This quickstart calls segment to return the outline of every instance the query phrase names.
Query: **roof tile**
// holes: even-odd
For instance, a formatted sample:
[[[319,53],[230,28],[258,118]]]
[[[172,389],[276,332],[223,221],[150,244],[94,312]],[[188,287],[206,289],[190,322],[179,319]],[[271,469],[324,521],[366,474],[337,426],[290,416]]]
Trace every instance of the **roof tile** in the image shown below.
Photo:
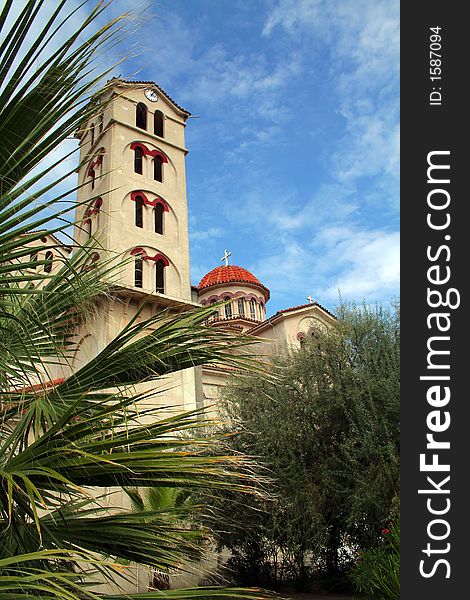
[[[249,271],[241,267],[234,265],[223,265],[218,267],[217,267],[205,275],[201,280],[198,286],[198,290],[200,291],[211,286],[227,283],[247,283],[255,285],[266,291],[269,298],[269,290]]]

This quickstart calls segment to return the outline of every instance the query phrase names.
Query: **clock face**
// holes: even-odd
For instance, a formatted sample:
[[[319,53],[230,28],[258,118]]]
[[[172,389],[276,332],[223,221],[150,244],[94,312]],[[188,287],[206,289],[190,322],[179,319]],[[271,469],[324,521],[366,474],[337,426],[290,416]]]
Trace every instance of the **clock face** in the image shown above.
[[[151,101],[151,102],[155,102],[158,100],[158,96],[156,92],[152,89],[146,89],[144,93],[147,99]]]

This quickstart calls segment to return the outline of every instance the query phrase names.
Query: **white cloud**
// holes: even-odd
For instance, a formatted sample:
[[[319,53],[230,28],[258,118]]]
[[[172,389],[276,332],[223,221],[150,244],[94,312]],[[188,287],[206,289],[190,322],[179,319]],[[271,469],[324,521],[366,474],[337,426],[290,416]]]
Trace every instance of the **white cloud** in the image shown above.
[[[223,230],[218,227],[211,227],[206,230],[196,230],[190,231],[189,235],[190,237],[190,241],[193,243],[208,242],[206,241],[214,240],[220,238],[223,234]]]
[[[280,236],[275,251],[272,255],[254,261],[250,269],[271,291],[278,301],[289,304],[304,303],[309,292],[322,304],[333,306],[337,303],[339,291],[345,300],[389,301],[392,295],[396,294],[399,283],[399,233],[345,226],[324,227],[310,244],[305,244],[289,236]]]
[[[312,35],[322,47],[329,60],[329,79],[336,91],[338,112],[346,119],[344,134],[338,142],[338,148],[331,156],[332,175],[342,180],[352,181],[365,176],[385,175],[394,181],[398,179],[399,133],[399,102],[398,95],[399,45],[398,2],[376,2],[372,0],[343,0],[337,3],[326,0],[280,0],[267,18],[263,30],[263,35],[268,38],[274,37],[278,29],[298,38],[303,32]]]
[[[329,281],[327,285],[321,287],[318,291],[320,297],[330,300],[336,298],[339,290],[344,298],[357,300],[363,298],[382,299],[386,298],[399,287],[399,233],[379,230],[364,230],[347,228],[329,229],[322,230],[314,245],[320,250],[323,260],[323,282]]]

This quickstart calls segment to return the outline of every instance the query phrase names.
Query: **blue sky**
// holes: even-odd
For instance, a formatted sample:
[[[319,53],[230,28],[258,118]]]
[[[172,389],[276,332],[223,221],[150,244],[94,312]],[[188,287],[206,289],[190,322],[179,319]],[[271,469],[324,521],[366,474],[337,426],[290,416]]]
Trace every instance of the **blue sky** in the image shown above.
[[[232,252],[232,263],[248,268],[271,290],[270,314],[281,308],[305,303],[308,293],[329,309],[337,305],[339,288],[344,299],[386,301],[399,293],[399,6],[397,1],[329,0],[234,0],[165,0],[154,2],[137,35],[140,55],[119,67],[122,75],[154,80],[197,118],[190,119],[186,131],[188,200],[189,204],[192,283],[197,284],[201,276],[219,264],[225,247]]]
[[[192,284],[196,284],[205,273],[218,265],[225,249],[232,251],[231,262],[249,269],[272,291],[267,313],[304,303],[309,293],[325,307],[335,309],[339,289],[344,300],[388,301],[399,293],[399,0],[120,0],[114,0],[106,16],[132,10],[131,32],[117,50],[101,58],[104,67],[127,55],[112,73],[130,79],[154,80],[195,117],[190,119],[186,128],[187,168]],[[83,18],[86,7],[78,11],[74,20]],[[57,3],[45,0],[50,9]],[[77,27],[73,18],[67,26]]]

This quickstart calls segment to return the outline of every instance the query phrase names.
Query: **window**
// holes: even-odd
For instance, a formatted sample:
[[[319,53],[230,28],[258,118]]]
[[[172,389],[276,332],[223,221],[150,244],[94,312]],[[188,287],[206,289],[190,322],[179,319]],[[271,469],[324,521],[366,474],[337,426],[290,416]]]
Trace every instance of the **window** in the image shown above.
[[[90,237],[92,234],[92,222],[90,218],[85,221],[84,222],[84,229],[88,237]]]
[[[163,178],[163,170],[162,165],[163,161],[162,157],[156,155],[153,162],[154,164],[154,180],[157,181],[162,182]]]
[[[264,320],[265,318],[264,304],[262,303],[260,303],[259,308],[259,312],[260,320]]]
[[[30,255],[30,262],[31,264],[29,265],[31,269],[36,269],[37,267],[38,255],[38,251],[33,251]]]
[[[52,251],[47,251],[45,257],[46,263],[44,267],[44,271],[47,273],[50,273],[52,269],[53,253]]]
[[[216,308],[213,310],[215,311],[213,317],[211,318],[218,318],[219,316],[219,310],[220,309]],[[217,300],[213,299],[210,301],[210,304],[211,306],[215,304]]]
[[[164,293],[164,276],[165,262],[161,259],[156,262],[156,292],[163,293]]]
[[[250,315],[251,319],[256,320],[256,301],[253,299],[251,299],[250,302]]]
[[[154,222],[155,229],[155,233],[159,234],[163,234],[163,218],[164,208],[162,204],[158,203],[157,203],[154,210],[154,214],[155,224]]]
[[[91,178],[91,189],[93,190],[95,187],[95,173],[94,169],[92,169],[89,171],[89,175]]]
[[[243,298],[239,298],[238,301],[238,311],[239,315],[244,317],[245,315],[245,305],[244,300]]]
[[[135,287],[143,288],[143,260],[140,256],[135,259],[135,264],[134,283]]]
[[[99,133],[102,133],[103,129],[104,118],[103,114],[101,114],[98,121],[99,123]]]
[[[229,303],[225,305],[224,310],[225,308],[225,317],[227,318],[231,318],[232,316],[232,306],[230,301]],[[230,300],[230,298],[225,296],[224,301],[226,301]]]
[[[134,172],[139,174],[143,174],[143,152],[142,148],[138,147],[137,146],[134,150]]]
[[[154,114],[154,134],[160,137],[164,137],[163,126],[163,114],[162,112],[157,110]]]
[[[91,146],[93,146],[95,138],[95,132],[94,128],[95,126],[93,121],[90,126],[91,138]]]
[[[136,127],[141,128],[139,129],[147,130],[147,109],[146,105],[142,103],[138,103],[136,107]]]
[[[46,263],[44,266],[44,272],[46,273],[50,273],[52,270],[52,259],[54,255],[53,254],[49,249],[46,253]]]
[[[143,208],[144,202],[142,197],[138,195],[135,199],[135,226],[141,228],[143,228]]]

